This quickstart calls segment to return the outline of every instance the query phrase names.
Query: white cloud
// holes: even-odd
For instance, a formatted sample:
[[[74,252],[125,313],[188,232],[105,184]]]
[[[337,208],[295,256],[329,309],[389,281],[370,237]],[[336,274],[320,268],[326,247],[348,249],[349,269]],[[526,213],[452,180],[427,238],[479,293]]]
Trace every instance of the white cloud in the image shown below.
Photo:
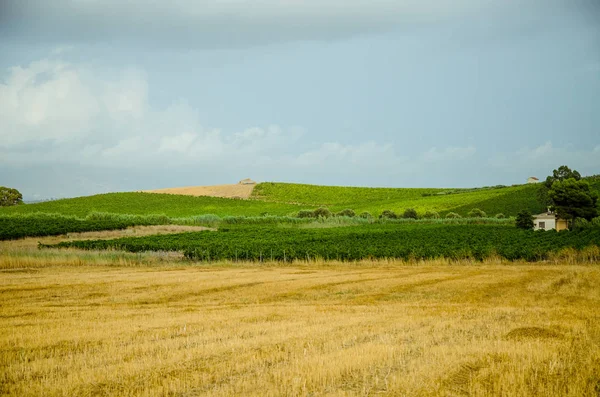
[[[327,169],[360,172],[379,170],[414,170],[423,164],[434,162],[441,163],[469,158],[477,151],[473,146],[464,147],[432,148],[426,153],[406,155],[398,153],[392,144],[371,141],[349,144],[342,142],[329,142],[310,145],[302,141],[303,131],[298,127],[286,128],[275,125],[264,127],[251,127],[237,132],[227,133],[217,128],[207,128],[202,125],[198,111],[184,99],[179,99],[164,108],[155,108],[149,104],[150,91],[145,72],[129,68],[116,76],[107,77],[90,68],[55,60],[43,60],[24,67],[14,67],[0,88],[1,117],[0,122],[0,163],[14,166],[67,163],[89,166],[119,168],[169,167],[224,164],[247,169],[254,167],[318,171]]]

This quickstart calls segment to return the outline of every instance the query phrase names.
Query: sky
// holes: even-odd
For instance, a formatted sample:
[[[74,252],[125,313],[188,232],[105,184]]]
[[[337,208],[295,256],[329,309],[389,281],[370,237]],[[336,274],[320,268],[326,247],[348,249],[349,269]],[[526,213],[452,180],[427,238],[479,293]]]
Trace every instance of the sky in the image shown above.
[[[231,183],[244,179],[334,185],[405,187],[468,187],[524,183],[530,175],[542,179],[563,163],[585,175],[600,174],[600,2],[593,0],[147,0],[1,0],[0,5],[0,185],[18,188],[28,200],[80,196],[106,192]]]

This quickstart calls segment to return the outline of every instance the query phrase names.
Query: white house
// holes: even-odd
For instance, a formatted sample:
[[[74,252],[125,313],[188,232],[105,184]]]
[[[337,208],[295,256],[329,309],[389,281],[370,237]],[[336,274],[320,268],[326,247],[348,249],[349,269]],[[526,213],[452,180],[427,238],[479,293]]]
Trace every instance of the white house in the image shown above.
[[[539,179],[536,177],[532,176],[527,179],[527,183],[530,184],[539,183]]]
[[[564,230],[568,229],[568,224],[567,220],[559,218],[553,211],[548,211],[541,214],[534,215],[534,230],[550,230],[554,229],[558,231]]]

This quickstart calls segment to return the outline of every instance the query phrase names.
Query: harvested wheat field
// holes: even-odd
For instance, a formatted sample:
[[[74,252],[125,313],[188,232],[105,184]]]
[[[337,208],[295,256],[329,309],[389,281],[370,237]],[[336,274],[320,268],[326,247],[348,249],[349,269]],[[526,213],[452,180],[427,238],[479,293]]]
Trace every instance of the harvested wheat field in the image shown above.
[[[465,395],[550,396],[597,396],[600,389],[600,269],[596,266],[493,264],[457,266],[404,266],[391,262],[349,264],[312,262],[284,268],[276,265],[214,264],[206,266],[104,267],[55,267],[36,269],[6,269],[0,275],[0,390],[3,395],[26,396],[134,396],[333,395],[461,396]]]
[[[194,186],[174,188],[169,188],[145,191],[145,192],[152,193],[171,194],[195,196],[207,196],[225,198],[232,198],[249,199],[256,184],[243,184],[239,183],[237,184],[231,184],[208,186]]]

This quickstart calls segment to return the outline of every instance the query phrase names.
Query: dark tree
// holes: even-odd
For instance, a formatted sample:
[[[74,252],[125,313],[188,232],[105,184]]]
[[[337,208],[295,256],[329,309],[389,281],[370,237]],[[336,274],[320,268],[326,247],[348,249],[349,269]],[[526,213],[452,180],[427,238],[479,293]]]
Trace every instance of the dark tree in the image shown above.
[[[564,219],[571,220],[578,218],[583,218],[589,221],[598,215],[598,211],[597,206],[598,196],[597,192],[591,190],[588,182],[572,178],[561,181],[556,181],[552,184],[552,188],[549,190],[548,195],[552,202],[552,209],[556,212],[558,216]]]
[[[23,200],[22,195],[17,189],[0,186],[0,207],[11,206],[22,204]]]
[[[553,170],[553,175],[546,178],[544,185],[547,189],[551,189],[554,182],[559,181],[564,181],[568,179],[574,179],[578,181],[581,180],[581,176],[579,172],[575,170],[571,170],[568,166],[562,165],[557,169]]]
[[[540,185],[537,194],[537,199],[543,206],[547,207],[552,205],[552,201],[549,195],[549,191],[552,187],[553,183],[557,181],[563,181],[569,179],[581,180],[581,176],[579,172],[575,170],[571,170],[568,166],[562,164],[558,169],[554,169],[552,175],[547,177],[544,183]]]
[[[382,219],[397,219],[398,217],[396,213],[394,211],[390,210],[385,210],[380,214],[379,218]]]
[[[526,210],[522,210],[517,214],[516,219],[516,227],[527,230],[532,230],[534,227],[534,223],[532,214],[528,211]]]
[[[409,208],[405,210],[403,214],[403,218],[408,219],[417,219],[418,217],[416,210],[412,208]]]

